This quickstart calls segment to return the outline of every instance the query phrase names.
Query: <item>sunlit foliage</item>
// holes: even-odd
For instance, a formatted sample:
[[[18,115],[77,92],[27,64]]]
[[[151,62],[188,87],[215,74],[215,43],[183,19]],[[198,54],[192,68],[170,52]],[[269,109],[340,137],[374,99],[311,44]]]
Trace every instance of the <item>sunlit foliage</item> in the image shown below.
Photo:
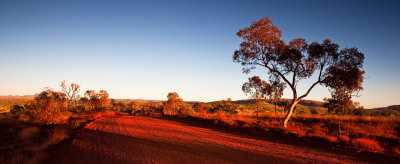
[[[184,104],[182,98],[178,97],[180,96],[175,92],[170,92],[167,96],[168,100],[164,103],[164,109],[163,111],[164,115],[177,115],[179,111],[180,111]]]
[[[55,91],[52,89],[45,89],[47,90],[43,91],[35,96],[34,102],[32,103],[30,108],[33,110],[34,115],[41,123],[46,124],[55,124],[65,122],[68,118],[69,116],[67,108],[67,99],[66,95],[62,92]]]
[[[88,104],[91,109],[99,111],[104,111],[106,106],[109,102],[109,95],[107,91],[103,90],[100,90],[97,94],[94,90],[87,90],[85,93],[83,98],[81,98],[81,101]]]

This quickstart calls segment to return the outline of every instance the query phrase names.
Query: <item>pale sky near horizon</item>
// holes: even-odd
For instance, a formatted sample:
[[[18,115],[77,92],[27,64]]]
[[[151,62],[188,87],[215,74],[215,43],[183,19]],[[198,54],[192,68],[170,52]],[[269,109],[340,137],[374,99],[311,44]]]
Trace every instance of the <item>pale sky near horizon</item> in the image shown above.
[[[230,98],[234,100],[247,99],[241,88],[242,84],[251,76],[258,75],[264,79],[268,77],[264,68],[258,68],[250,74],[242,74],[240,64],[232,62],[232,55],[242,40],[235,35],[239,29],[249,25],[254,21],[268,16],[273,20],[275,25],[283,31],[283,40],[287,41],[299,37],[305,38],[309,43],[329,38],[343,47],[356,47],[365,54],[364,68],[366,72],[363,91],[354,100],[369,108],[400,104],[400,77],[398,73],[400,69],[399,58],[400,39],[399,1],[273,1],[129,1],[93,0],[49,1],[39,0],[35,1],[23,0],[19,1],[4,0],[0,2],[0,95],[31,95],[42,91],[44,87],[51,87],[59,91],[61,80],[80,84],[83,91],[88,89],[107,90],[112,98],[149,99],[165,100],[168,92],[176,91],[185,101],[212,101]],[[317,86],[306,99],[321,100],[325,97],[330,97],[328,90],[322,86]],[[315,79],[300,82],[298,87],[300,94],[304,93]],[[291,93],[288,87],[283,97],[291,98]]]

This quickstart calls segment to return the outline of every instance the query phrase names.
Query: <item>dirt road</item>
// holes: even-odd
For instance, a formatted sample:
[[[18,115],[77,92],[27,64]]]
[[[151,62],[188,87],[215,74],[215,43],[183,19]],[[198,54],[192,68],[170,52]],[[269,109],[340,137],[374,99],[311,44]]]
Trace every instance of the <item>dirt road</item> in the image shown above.
[[[53,152],[51,157],[48,162],[51,163],[82,163],[86,164],[93,163],[361,163],[365,162],[382,163],[392,163],[397,161],[394,159],[370,153],[358,153],[347,150],[341,150],[330,148],[325,145],[318,145],[313,142],[309,143],[299,140],[294,140],[290,138],[278,137],[283,135],[272,136],[254,133],[250,131],[238,130],[231,128],[219,127],[215,125],[206,125],[198,121],[185,121],[184,119],[164,118],[159,118],[140,116],[117,116],[113,117],[107,117],[99,119],[89,124],[77,134],[73,140],[62,145]]]

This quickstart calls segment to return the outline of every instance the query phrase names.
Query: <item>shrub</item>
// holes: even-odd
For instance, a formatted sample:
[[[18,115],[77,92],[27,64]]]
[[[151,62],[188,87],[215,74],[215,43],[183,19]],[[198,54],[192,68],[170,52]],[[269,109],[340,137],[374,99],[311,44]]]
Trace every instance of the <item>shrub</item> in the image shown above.
[[[13,115],[28,114],[28,112],[26,110],[25,106],[21,105],[13,105],[12,109],[10,111],[11,114]]]
[[[31,105],[31,107],[34,112],[35,117],[37,118],[40,123],[47,124],[54,124],[63,123],[69,118],[69,114],[66,108],[67,99],[65,94],[61,92],[57,92],[52,90],[53,89],[48,89],[36,95],[34,101]]]
[[[180,114],[186,116],[191,114],[194,113],[194,110],[192,106],[188,104],[182,104],[182,105],[179,111]]]
[[[368,138],[355,138],[357,139],[352,139],[351,142],[356,149],[360,149],[374,152],[383,150],[382,149],[382,148],[379,143],[379,142],[376,141]]]

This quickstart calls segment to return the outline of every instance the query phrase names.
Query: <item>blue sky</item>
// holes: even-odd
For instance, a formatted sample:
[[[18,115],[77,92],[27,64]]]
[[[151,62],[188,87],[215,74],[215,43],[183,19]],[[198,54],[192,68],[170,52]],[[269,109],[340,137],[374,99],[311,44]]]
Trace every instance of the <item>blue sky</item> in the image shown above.
[[[153,99],[165,99],[168,92],[177,91],[184,100],[210,101],[230,98],[234,100],[247,98],[240,88],[249,76],[258,75],[266,79],[266,69],[258,68],[250,74],[242,74],[240,64],[232,62],[232,53],[238,48],[241,41],[235,34],[241,28],[249,25],[254,21],[269,16],[283,32],[283,39],[287,41],[299,37],[305,38],[308,42],[320,41],[328,37],[343,47],[357,47],[366,57],[364,65],[367,78],[364,83],[364,91],[360,92],[361,97],[353,98],[368,108],[400,104],[400,79],[399,73],[400,21],[399,2],[395,1],[238,1],[93,1],[85,0],[81,1],[15,1],[1,0],[0,5],[0,95],[25,95],[40,92],[45,86],[58,89],[62,80],[80,84],[83,90],[93,89],[97,90],[104,89],[114,98]],[[306,99],[321,100],[330,95],[326,88],[318,85]],[[314,79],[300,82],[298,87],[300,94],[304,93]],[[284,97],[290,98],[291,92],[287,88]]]

